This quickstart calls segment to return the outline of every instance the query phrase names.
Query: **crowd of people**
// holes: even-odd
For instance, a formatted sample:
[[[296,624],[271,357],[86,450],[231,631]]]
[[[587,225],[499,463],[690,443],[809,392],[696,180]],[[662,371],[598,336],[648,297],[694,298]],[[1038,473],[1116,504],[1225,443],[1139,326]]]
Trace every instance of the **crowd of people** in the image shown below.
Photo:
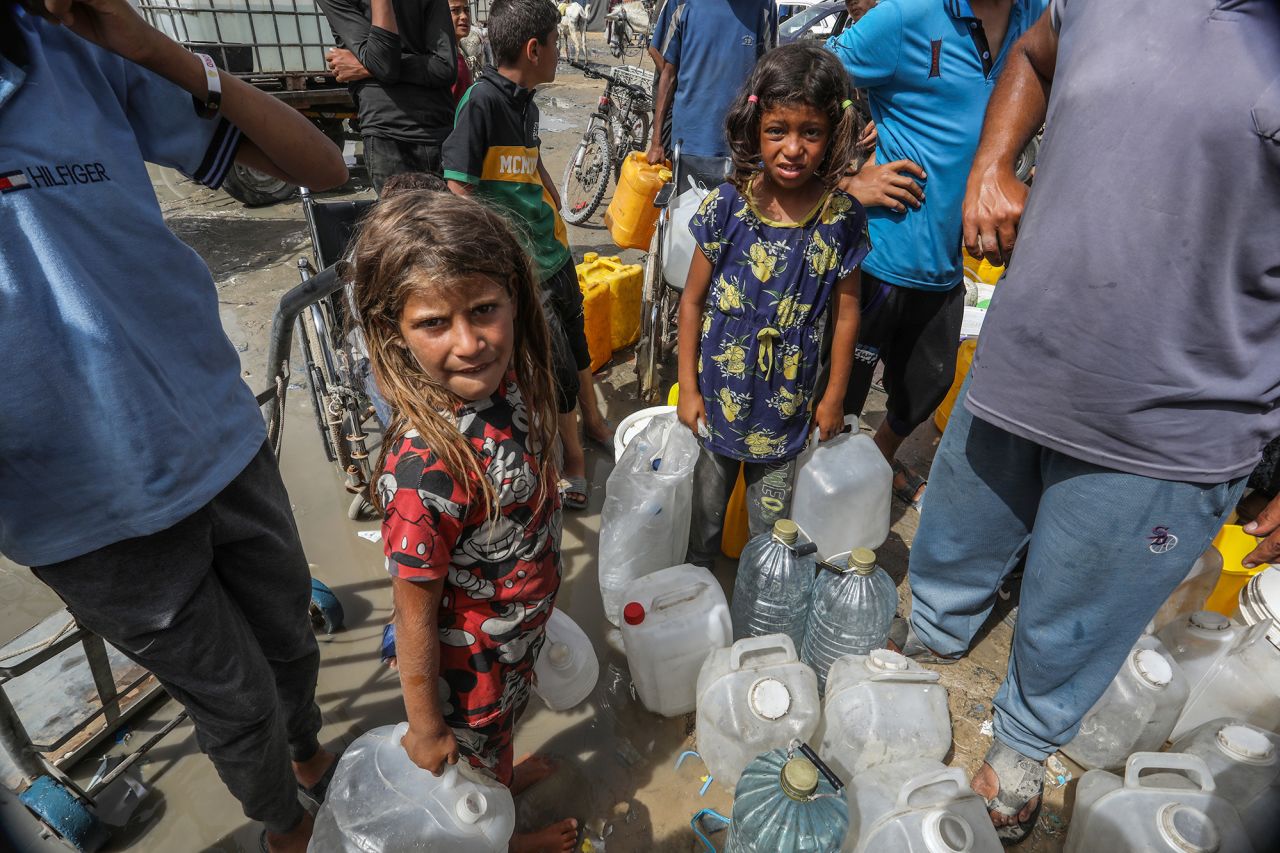
[[[874,440],[894,470],[894,494],[921,516],[909,563],[910,607],[890,636],[904,654],[940,666],[965,656],[1014,566],[1026,566],[1007,675],[993,701],[994,741],[972,783],[1005,841],[1024,839],[1041,807],[1045,758],[1070,739],[1147,623],[1239,501],[1264,446],[1280,434],[1280,381],[1267,347],[1280,315],[1280,13],[1270,0],[1170,0],[1137,6],[1081,0],[847,0],[850,27],[827,42],[776,46],[777,6],[770,0],[667,0],[655,19],[651,51],[658,69],[650,162],[679,144],[691,180],[708,191],[689,228],[697,245],[679,306],[679,420],[701,439],[688,556],[695,563],[714,559],[733,482],[742,467],[752,534],[787,516],[796,456],[861,414],[879,364],[888,401]],[[77,619],[152,672],[192,716],[199,744],[272,851],[304,851],[338,757],[321,744],[307,564],[262,420],[220,323],[210,270],[165,225],[143,163],[166,165],[217,188],[233,161],[319,191],[346,183],[342,152],[295,111],[158,33],[124,0],[0,0],[0,301],[6,321],[0,348],[27,420],[59,429],[8,428],[0,442],[0,551],[54,589]],[[584,440],[613,445],[588,366],[581,295],[557,193],[541,155],[536,87],[556,78],[562,12],[548,0],[495,0],[485,24],[493,62],[475,77],[459,49],[472,27],[462,0],[320,0],[336,35],[328,64],[355,95],[371,184],[382,197],[362,226],[350,257],[354,304],[377,386],[392,411],[373,489],[395,604],[395,654],[410,728],[402,743],[414,763],[435,773],[462,759],[519,793],[556,769],[540,755],[515,761],[512,743],[560,584],[560,510],[586,508]],[[963,302],[961,249],[1007,268],[927,482],[895,457],[952,385]],[[571,851],[578,825],[571,817],[512,840],[512,851]],[[1280,501],[1270,502],[1248,529],[1261,539],[1246,565],[1280,557]],[[1016,155],[1045,126],[1033,192],[1014,175]]]

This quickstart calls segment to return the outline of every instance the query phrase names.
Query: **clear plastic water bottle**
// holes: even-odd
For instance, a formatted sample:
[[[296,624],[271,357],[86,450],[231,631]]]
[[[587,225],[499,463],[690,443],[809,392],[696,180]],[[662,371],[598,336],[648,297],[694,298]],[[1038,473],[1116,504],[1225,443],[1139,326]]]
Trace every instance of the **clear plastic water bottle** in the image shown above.
[[[841,572],[822,571],[815,582],[801,658],[815,670],[821,690],[825,693],[828,672],[836,660],[847,655],[864,655],[884,645],[898,602],[895,585],[885,571],[876,564],[875,552],[860,547],[849,554],[847,569]]]
[[[808,614],[809,600],[816,570],[816,561],[812,555],[798,556],[794,550],[798,540],[799,528],[793,521],[784,519],[775,523],[772,532],[755,537],[747,543],[741,555],[732,599],[731,612],[734,640],[776,634],[789,635],[797,649],[802,647]]]
[[[807,758],[790,756],[788,750],[777,749],[758,756],[746,769],[736,787],[730,827],[724,853],[828,853],[840,850],[849,826],[848,805],[844,798]]]

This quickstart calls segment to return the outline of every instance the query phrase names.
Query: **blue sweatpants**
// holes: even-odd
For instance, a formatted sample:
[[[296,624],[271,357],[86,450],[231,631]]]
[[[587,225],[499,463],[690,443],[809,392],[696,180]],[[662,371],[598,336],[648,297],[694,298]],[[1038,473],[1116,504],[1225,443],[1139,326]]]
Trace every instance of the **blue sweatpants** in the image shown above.
[[[909,576],[913,602],[911,624],[920,641],[939,655],[954,656],[965,653],[993,607],[997,590],[1024,551],[1027,558],[1007,675],[994,700],[994,736],[1023,754],[1041,760],[1072,739],[1082,718],[1109,685],[1147,623],[1207,547],[1243,491],[1246,477],[1216,485],[1161,480],[1125,473],[1085,462],[1019,437],[972,416],[963,404],[966,381],[933,463],[919,529],[910,553]]]

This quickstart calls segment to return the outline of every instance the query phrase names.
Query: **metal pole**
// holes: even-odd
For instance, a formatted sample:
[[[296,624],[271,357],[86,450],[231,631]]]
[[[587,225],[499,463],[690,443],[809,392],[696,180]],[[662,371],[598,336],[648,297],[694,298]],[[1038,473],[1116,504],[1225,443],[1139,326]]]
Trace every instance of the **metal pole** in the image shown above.
[[[121,716],[115,679],[108,657],[104,641],[97,634],[87,633],[82,642],[94,682],[98,692],[106,723],[109,727],[118,722]]]
[[[125,772],[145,754],[186,719],[188,715],[185,710],[178,714],[160,730],[103,777],[86,792],[93,797],[101,792],[116,779]]]
[[[0,686],[0,744],[29,784],[48,772],[45,764],[39,753],[35,750],[25,729],[2,686]]]

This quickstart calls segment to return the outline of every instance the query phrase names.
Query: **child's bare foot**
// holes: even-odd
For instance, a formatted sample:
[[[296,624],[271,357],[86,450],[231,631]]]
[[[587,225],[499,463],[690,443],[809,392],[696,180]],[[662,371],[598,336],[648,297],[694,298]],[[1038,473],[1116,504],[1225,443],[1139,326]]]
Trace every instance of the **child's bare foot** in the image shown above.
[[[530,754],[518,760],[513,767],[513,776],[510,789],[513,796],[518,796],[526,790],[554,773],[559,767],[559,762],[552,757],[536,754]]]
[[[536,832],[514,835],[509,844],[509,853],[572,853],[577,839],[577,821],[573,819],[565,819]]]

